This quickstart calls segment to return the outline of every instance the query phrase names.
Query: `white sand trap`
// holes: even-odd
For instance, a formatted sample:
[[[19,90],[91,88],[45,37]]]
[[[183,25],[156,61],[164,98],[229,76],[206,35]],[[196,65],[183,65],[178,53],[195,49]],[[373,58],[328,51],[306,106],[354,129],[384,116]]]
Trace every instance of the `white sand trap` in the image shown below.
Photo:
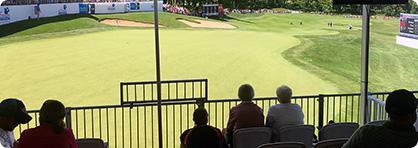
[[[116,19],[105,19],[99,22],[101,22],[101,23],[109,25],[118,26],[137,27],[154,27],[154,24],[145,23],[133,21],[124,20]],[[160,25],[158,25],[161,27],[164,27]]]
[[[226,29],[235,29],[236,27],[228,23],[220,22],[209,21],[203,20],[195,20],[191,21],[183,19],[179,19],[177,20],[191,27],[200,28],[209,28]]]

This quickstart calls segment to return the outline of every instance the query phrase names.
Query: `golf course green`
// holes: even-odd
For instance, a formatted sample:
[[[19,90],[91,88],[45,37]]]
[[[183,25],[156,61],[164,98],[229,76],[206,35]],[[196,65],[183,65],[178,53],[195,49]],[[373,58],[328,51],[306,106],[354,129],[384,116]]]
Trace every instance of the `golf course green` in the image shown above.
[[[232,14],[223,20],[206,19],[166,13],[159,13],[160,28],[161,69],[162,79],[167,80],[205,78],[209,79],[209,99],[237,98],[237,90],[240,85],[246,83],[253,85],[256,92],[256,97],[275,97],[275,89],[283,83],[292,87],[294,95],[312,95],[332,93],[350,93],[359,92],[360,78],[361,20],[342,16],[331,16],[311,14]],[[150,23],[154,22],[152,13],[136,13],[93,15],[71,15],[22,21],[0,27],[0,98],[17,97],[24,101],[28,109],[38,109],[46,99],[56,99],[62,101],[66,106],[119,105],[119,82],[155,80],[155,65],[154,28],[108,26],[99,22],[104,19],[120,19]],[[101,137],[113,147],[130,146],[148,147],[157,146],[156,107],[147,107],[103,109],[93,110],[80,110],[72,112],[72,127],[77,138],[90,137]],[[370,91],[389,91],[399,88],[416,89],[418,82],[418,50],[397,45],[395,39],[399,31],[398,20],[372,19],[370,65]],[[173,105],[163,107],[164,146],[171,147],[178,146],[180,133],[194,124],[190,117],[195,105]],[[224,104],[207,104],[210,116],[210,124],[220,128],[225,127],[228,110],[232,103]],[[192,28],[182,23],[179,19],[192,21],[203,20],[229,23],[237,29]],[[332,103],[346,105],[338,108],[341,112],[335,113],[337,117],[345,111],[340,108],[349,108],[346,102],[332,101]],[[304,116],[312,118],[306,123],[315,124],[314,110]],[[346,29],[348,24],[354,25],[352,30]],[[328,22],[333,22],[333,27],[326,26]],[[32,127],[38,123],[30,122]],[[357,114],[356,105],[353,114]],[[269,106],[263,102],[264,108]]]
[[[177,18],[200,19],[173,14],[163,13],[159,15],[161,24],[165,26],[160,31],[162,80],[201,78],[207,78],[209,82],[209,99],[236,98],[236,91],[240,84],[248,83],[253,85],[256,91],[256,96],[274,96],[276,87],[285,83],[292,87],[295,95],[311,95],[323,93],[349,93],[358,91],[360,72],[360,19],[351,19],[340,16],[324,16],[309,14],[233,14],[227,21],[238,28],[233,30],[215,29],[195,29],[178,22]],[[119,100],[119,81],[146,81],[155,79],[155,66],[154,33],[152,28],[128,27],[117,27],[100,24],[97,20],[108,18],[118,18],[152,23],[152,13],[129,13],[127,14],[84,16],[69,16],[68,21],[58,17],[42,19],[37,22],[17,22],[15,26],[27,27],[28,23],[40,23],[34,27],[2,35],[0,47],[0,66],[2,70],[0,88],[0,98],[15,97],[24,99],[29,109],[37,109],[45,99],[50,98],[61,100],[68,106],[75,106],[117,104]],[[373,20],[372,30],[371,65],[371,85],[373,91],[389,91],[394,88],[403,87],[414,89],[418,81],[418,72],[414,65],[418,64],[418,50],[403,47],[395,44],[395,38],[397,31],[397,20]],[[354,30],[347,30],[345,24],[353,24]],[[0,30],[10,29],[11,25],[1,26]],[[335,24],[332,28],[325,25],[331,21]]]

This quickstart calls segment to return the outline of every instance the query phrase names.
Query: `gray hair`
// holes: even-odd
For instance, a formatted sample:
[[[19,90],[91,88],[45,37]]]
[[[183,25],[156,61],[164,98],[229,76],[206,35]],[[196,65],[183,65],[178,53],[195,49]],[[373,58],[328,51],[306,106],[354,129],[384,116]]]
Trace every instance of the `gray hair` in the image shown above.
[[[286,85],[281,85],[283,86],[278,87],[276,91],[276,94],[280,103],[290,103],[292,95],[292,89]]]

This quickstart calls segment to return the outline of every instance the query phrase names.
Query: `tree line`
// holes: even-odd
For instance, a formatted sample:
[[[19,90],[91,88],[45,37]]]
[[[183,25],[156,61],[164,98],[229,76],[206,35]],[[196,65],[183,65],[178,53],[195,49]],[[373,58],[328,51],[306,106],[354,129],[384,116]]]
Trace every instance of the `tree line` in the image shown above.
[[[269,9],[274,8],[283,8],[307,12],[322,12],[326,13],[349,14],[361,14],[362,6],[360,5],[333,5],[331,0],[218,0],[214,2],[211,0],[165,0],[165,3],[173,4],[177,4],[186,7],[190,9],[196,9],[207,3],[216,3],[222,4],[224,8],[237,9],[261,9],[265,8]],[[418,13],[418,6],[414,1],[410,0],[408,4],[390,5],[372,5],[371,8],[373,14],[391,16],[399,16],[400,13]]]

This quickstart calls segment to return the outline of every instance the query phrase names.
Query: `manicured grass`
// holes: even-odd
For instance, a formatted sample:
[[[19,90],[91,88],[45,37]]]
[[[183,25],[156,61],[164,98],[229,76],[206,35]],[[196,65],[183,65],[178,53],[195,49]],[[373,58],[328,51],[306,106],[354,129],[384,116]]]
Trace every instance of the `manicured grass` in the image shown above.
[[[199,18],[160,13],[160,24],[165,26],[160,31],[162,80],[176,79],[209,78],[209,99],[235,98],[239,84],[250,83],[256,88],[256,96],[273,96],[278,85],[287,84],[294,88],[294,95],[311,95],[325,93],[350,93],[359,91],[360,65],[360,19],[347,19],[340,16],[323,16],[307,14],[234,14],[225,20],[239,28],[234,30],[193,29],[175,20],[179,18],[194,20]],[[67,106],[75,106],[119,104],[119,81],[146,81],[155,79],[154,34],[153,30],[136,27],[114,27],[101,24],[97,21],[108,18],[116,18],[153,23],[152,13],[127,13],[127,14],[83,15],[74,15],[36,20],[29,20],[0,27],[0,91],[0,98],[13,97],[22,98],[29,109],[39,109],[43,101],[48,98],[61,100]],[[417,64],[418,50],[395,45],[395,39],[398,29],[398,20],[386,21],[372,20],[370,82],[372,91],[389,91],[396,88],[416,89],[418,74]],[[129,133],[135,135],[140,130],[140,135],[157,138],[156,127],[149,129],[150,124],[156,123],[156,109],[148,107],[144,109],[124,110],[124,120],[119,116],[113,119],[114,113],[121,114],[121,110],[109,112],[111,130],[109,140],[112,145],[116,139],[120,147],[123,141],[127,142]],[[186,116],[194,110],[190,108],[182,113],[184,120],[177,120],[172,117],[167,118],[169,126],[175,126],[177,130],[163,130],[169,134],[169,147],[179,144],[178,138],[183,129],[192,126],[191,119],[187,120]],[[91,115],[100,113],[87,111],[86,121],[80,116],[76,117],[79,123],[86,122],[86,134],[80,125],[73,127],[82,138],[84,134],[90,137],[89,125],[95,125],[96,137],[99,125],[96,118],[92,124]],[[228,107],[212,105],[210,115],[212,125],[224,127],[226,123],[219,121],[227,119],[227,114],[221,117],[220,110],[227,113]],[[125,129],[130,126],[126,120],[133,111],[133,120],[146,114],[147,121],[141,121],[136,126],[140,127],[124,133],[125,139],[122,139],[122,124]],[[163,114],[176,113],[176,119],[181,106],[163,108]],[[157,142],[140,136],[140,146],[147,147]],[[348,24],[353,24],[355,30],[348,30],[344,27]],[[331,21],[336,25],[332,29],[326,25]],[[219,109],[218,114],[213,113],[215,106]],[[101,115],[106,114],[105,110],[100,110]],[[334,104],[341,104],[337,100]],[[128,147],[129,142],[123,144]],[[145,123],[147,128],[142,129]],[[99,120],[105,122],[104,118]]]

